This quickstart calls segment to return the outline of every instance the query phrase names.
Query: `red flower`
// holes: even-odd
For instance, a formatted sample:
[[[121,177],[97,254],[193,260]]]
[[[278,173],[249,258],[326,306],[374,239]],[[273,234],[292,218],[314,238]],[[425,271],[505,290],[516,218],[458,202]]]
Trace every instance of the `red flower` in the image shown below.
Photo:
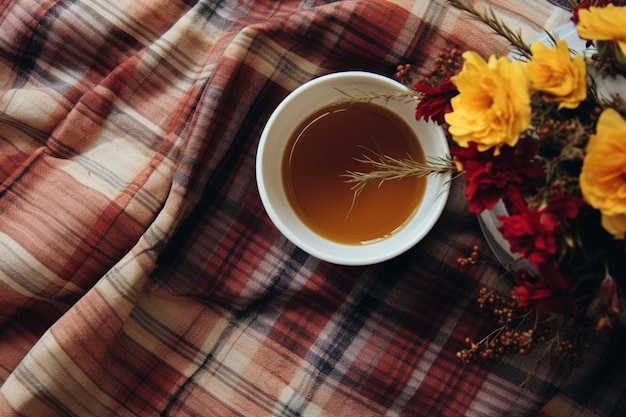
[[[516,272],[516,288],[511,291],[516,298],[519,306],[532,312],[537,311],[541,314],[557,313],[561,314],[574,315],[577,311],[577,307],[569,294],[572,284],[559,270],[557,262],[552,264],[543,265],[536,276],[531,275],[523,269]]]
[[[498,229],[502,235],[509,243],[512,252],[517,253],[530,260],[533,265],[538,268],[549,262],[558,249],[562,222],[566,219],[574,219],[583,203],[581,198],[563,194],[557,194],[550,199],[547,205],[536,209],[529,209],[519,204],[516,205],[520,213],[507,216],[502,216],[498,218],[502,223]]]
[[[537,180],[543,176],[542,168],[531,160],[537,153],[536,141],[529,138],[522,138],[515,147],[503,146],[499,155],[494,156],[492,151],[481,152],[477,150],[477,145],[471,142],[469,148],[451,148],[452,157],[462,166],[463,176],[466,181],[465,194],[469,204],[469,210],[474,213],[479,213],[486,209],[491,209],[496,203],[514,190],[525,190],[537,185]]]
[[[415,118],[418,120],[423,119],[427,121],[432,120],[440,125],[444,124],[444,115],[452,111],[450,100],[459,93],[455,85],[448,79],[438,87],[433,87],[423,83],[416,83],[413,88],[417,91],[423,94],[416,107]]]

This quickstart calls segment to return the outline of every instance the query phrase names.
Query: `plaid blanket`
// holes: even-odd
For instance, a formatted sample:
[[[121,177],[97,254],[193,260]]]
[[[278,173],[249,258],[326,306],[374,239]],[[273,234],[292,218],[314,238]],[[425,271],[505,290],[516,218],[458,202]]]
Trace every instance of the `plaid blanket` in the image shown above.
[[[466,336],[476,337],[492,327],[473,301],[481,284],[494,281],[503,271],[493,263],[476,221],[464,206],[462,183],[454,183],[446,210],[433,231],[410,252],[386,263],[365,267],[341,267],[308,256],[280,235],[263,210],[254,181],[255,151],[262,128],[274,108],[293,89],[316,76],[342,70],[365,70],[392,76],[398,63],[411,63],[424,74],[447,44],[484,53],[506,53],[507,44],[442,0],[236,1],[129,0],[107,1],[4,0],[0,9],[0,416],[527,416],[604,416],[625,414],[624,333],[592,349],[584,366],[560,376],[534,364],[533,358],[511,357],[492,363],[462,364],[455,355]],[[568,20],[569,13],[547,1],[489,0],[488,4],[529,39]],[[485,262],[463,267],[455,260],[468,254],[476,244]]]

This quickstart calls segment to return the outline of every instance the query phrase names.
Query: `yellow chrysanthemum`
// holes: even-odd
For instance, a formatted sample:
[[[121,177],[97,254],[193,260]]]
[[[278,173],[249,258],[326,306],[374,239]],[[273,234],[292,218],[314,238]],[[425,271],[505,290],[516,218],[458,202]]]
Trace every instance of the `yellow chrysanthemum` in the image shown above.
[[[503,57],[498,59],[492,55],[487,63],[475,52],[469,51],[462,54],[465,60],[462,70],[452,80],[459,91],[458,95],[451,100],[452,112],[446,114],[445,119],[450,126],[449,131],[453,139],[462,147],[467,147],[470,142],[476,142],[479,150],[483,151],[494,148],[494,153],[498,153],[501,146],[505,144],[512,146],[517,143],[520,133],[527,129],[530,123],[531,110],[530,105],[529,80],[520,62],[512,62]]]
[[[602,226],[617,239],[624,239],[626,230],[626,215],[617,215],[611,216],[604,214],[602,216]]]
[[[617,238],[623,239],[626,231],[626,122],[616,110],[610,108],[603,111],[598,121],[596,134],[591,136],[587,146],[580,181],[581,190],[584,198],[590,205],[601,211],[603,227]]]
[[[614,41],[618,44],[622,54],[626,55],[626,7],[618,7],[609,3],[606,7],[590,7],[587,9],[581,9],[578,13],[579,21],[577,25],[578,35],[584,39],[599,41]]]
[[[545,101],[559,102],[559,108],[576,108],[581,101],[585,100],[587,94],[586,75],[586,64],[580,55],[571,56],[567,42],[561,40],[551,49],[541,42],[537,42],[531,46],[532,57],[525,67],[526,73],[530,81],[532,90],[543,92]]]

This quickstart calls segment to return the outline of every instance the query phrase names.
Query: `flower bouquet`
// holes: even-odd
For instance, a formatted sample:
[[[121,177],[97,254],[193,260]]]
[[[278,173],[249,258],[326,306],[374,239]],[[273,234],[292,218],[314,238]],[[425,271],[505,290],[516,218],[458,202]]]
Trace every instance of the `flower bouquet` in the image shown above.
[[[428,175],[449,170],[466,179],[465,193],[470,211],[477,214],[493,209],[496,204],[504,205],[507,214],[498,216],[498,231],[513,252],[526,262],[507,266],[515,281],[511,294],[501,295],[488,288],[482,288],[477,301],[496,315],[499,327],[480,341],[467,340],[467,346],[457,353],[466,362],[477,356],[488,359],[507,353],[526,353],[539,344],[549,344],[554,357],[571,363],[579,361],[581,352],[593,335],[610,331],[620,324],[624,303],[620,287],[626,284],[626,101],[616,95],[598,95],[598,85],[626,74],[626,5],[604,0],[575,2],[572,19],[585,46],[583,51],[573,52],[568,42],[549,34],[546,41],[528,45],[490,11],[481,12],[465,0],[450,0],[451,4],[483,22],[511,42],[515,58],[490,56],[486,61],[477,53],[452,49],[444,52],[432,73],[414,82],[409,65],[398,66],[397,77],[407,83],[408,95],[416,100],[416,118],[430,120],[446,127],[452,142],[450,159],[421,163],[388,159],[383,155],[366,159],[377,163],[374,172],[350,172],[345,175],[356,188],[397,176],[400,161],[404,175]],[[351,100],[368,99],[368,95],[350,96]],[[474,254],[461,262],[474,262]]]

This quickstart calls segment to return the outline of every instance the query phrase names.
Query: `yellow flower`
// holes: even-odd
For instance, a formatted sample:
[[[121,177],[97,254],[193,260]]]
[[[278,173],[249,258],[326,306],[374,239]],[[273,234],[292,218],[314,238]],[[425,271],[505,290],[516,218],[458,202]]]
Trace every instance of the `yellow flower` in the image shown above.
[[[551,49],[541,42],[537,42],[531,46],[532,57],[525,67],[527,75],[530,81],[532,90],[543,92],[545,101],[559,102],[559,110],[563,107],[573,109],[577,107],[581,101],[585,100],[587,88],[586,81],[586,65],[584,59],[578,55],[571,57],[567,42],[561,40]]]
[[[626,215],[623,214],[610,216],[605,214],[603,214],[601,219],[603,227],[617,239],[624,239],[625,235],[626,227]]]
[[[616,238],[623,240],[626,232],[626,134],[626,122],[616,110],[610,108],[603,111],[598,121],[596,134],[591,136],[587,146],[580,178],[581,191],[585,200],[593,207],[601,211],[603,227]]]
[[[528,79],[520,62],[512,62],[503,57],[498,59],[492,55],[487,63],[477,53],[469,51],[462,54],[465,60],[462,70],[451,79],[458,89],[460,93],[451,100],[452,112],[445,115],[446,122],[450,125],[449,131],[453,139],[462,147],[468,147],[470,142],[475,142],[481,152],[493,148],[495,154],[499,154],[499,148],[505,144],[513,146],[517,143],[520,133],[527,129],[530,123],[531,110]]]
[[[617,41],[622,54],[626,55],[626,7],[617,7],[609,3],[606,7],[590,7],[587,9],[581,9],[578,13],[579,21],[577,25],[577,30],[580,37],[587,40],[604,41]]]

